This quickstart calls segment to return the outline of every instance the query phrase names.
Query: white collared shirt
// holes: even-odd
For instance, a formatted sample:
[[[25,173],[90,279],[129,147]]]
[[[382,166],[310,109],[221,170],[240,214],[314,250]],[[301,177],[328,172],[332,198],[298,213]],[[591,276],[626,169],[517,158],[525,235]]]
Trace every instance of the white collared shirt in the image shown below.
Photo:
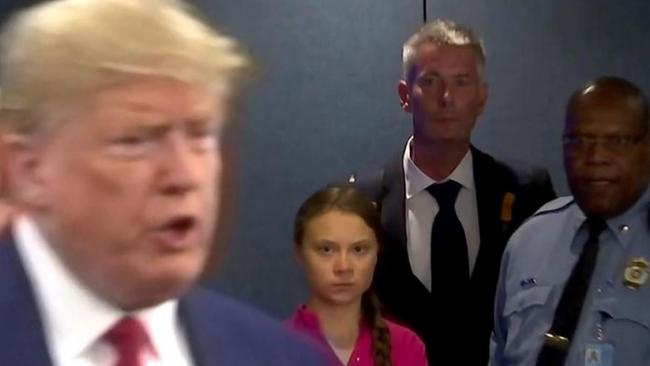
[[[123,317],[129,315],[138,319],[147,331],[154,350],[144,353],[141,360],[143,366],[192,366],[191,358],[177,314],[178,300],[170,300],[151,308],[128,314],[118,309],[97,296],[86,288],[63,264],[42,235],[34,221],[24,214],[17,218],[12,228],[18,251],[33,288],[43,325],[46,340],[52,361],[55,366],[113,366],[117,356],[111,345],[101,339],[102,335]]]
[[[477,202],[473,169],[473,159],[470,149],[448,177],[438,182],[429,177],[417,167],[411,156],[412,136],[406,145],[403,157],[403,165],[405,180],[405,213],[407,241],[407,249],[412,271],[427,289],[431,290],[431,233],[433,221],[439,210],[438,202],[425,190],[429,185],[452,180],[462,184],[455,204],[455,210],[464,230],[468,248],[469,270],[471,275],[477,258],[480,242]]]

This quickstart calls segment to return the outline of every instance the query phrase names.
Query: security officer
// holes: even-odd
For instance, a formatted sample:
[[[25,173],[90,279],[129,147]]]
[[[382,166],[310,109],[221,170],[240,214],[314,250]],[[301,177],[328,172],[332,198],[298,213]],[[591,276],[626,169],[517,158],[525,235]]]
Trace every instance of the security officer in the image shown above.
[[[648,103],[639,88],[628,81],[615,77],[600,77],[575,92],[568,103],[563,141],[565,169],[573,197],[560,198],[547,204],[513,235],[503,256],[495,306],[495,326],[491,341],[491,365],[590,365],[650,365],[650,282],[647,275],[650,270],[650,235],[648,210],[650,206],[650,143]]]

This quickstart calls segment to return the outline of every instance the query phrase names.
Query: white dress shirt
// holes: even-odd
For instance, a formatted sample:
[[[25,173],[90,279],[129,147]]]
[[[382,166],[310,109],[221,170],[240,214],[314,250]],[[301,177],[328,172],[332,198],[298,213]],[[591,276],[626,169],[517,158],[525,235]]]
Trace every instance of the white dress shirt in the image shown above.
[[[18,251],[33,288],[43,324],[45,337],[53,364],[57,366],[111,366],[115,364],[117,356],[112,346],[102,339],[102,335],[123,317],[129,315],[139,320],[147,331],[154,349],[143,353],[141,361],[143,366],[192,366],[191,358],[177,314],[178,300],[170,300],[151,308],[128,314],[111,305],[87,289],[64,265],[42,235],[34,221],[25,215],[16,219],[12,228]]]
[[[427,289],[431,290],[431,233],[433,221],[439,210],[438,202],[425,190],[429,185],[452,180],[462,184],[455,204],[455,210],[464,230],[467,244],[469,268],[470,276],[473,270],[479,250],[480,240],[477,203],[473,169],[473,157],[469,150],[458,165],[447,178],[440,181],[436,181],[429,177],[417,167],[411,156],[411,138],[406,145],[403,157],[403,165],[405,181],[405,213],[408,254],[412,271]]]

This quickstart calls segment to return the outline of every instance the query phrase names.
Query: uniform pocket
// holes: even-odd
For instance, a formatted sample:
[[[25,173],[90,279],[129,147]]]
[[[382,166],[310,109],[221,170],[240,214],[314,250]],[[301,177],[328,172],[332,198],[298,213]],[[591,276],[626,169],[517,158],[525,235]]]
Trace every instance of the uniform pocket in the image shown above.
[[[650,312],[647,308],[646,301],[633,301],[636,299],[627,299],[624,301],[618,298],[604,298],[594,303],[595,308],[609,318],[614,321],[632,322],[645,328],[645,330],[650,331]]]

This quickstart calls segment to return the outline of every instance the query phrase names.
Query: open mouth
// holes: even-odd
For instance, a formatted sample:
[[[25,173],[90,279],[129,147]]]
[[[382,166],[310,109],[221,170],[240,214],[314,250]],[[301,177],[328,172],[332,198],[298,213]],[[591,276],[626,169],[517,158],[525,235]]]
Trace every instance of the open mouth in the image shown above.
[[[196,239],[194,233],[197,233],[198,220],[192,216],[186,215],[182,215],[174,218],[161,225],[157,231],[157,236],[158,240],[163,247],[167,249],[172,249],[176,250],[185,248],[195,244]]]
[[[168,230],[176,233],[181,234],[190,230],[196,225],[196,219],[190,216],[181,216],[171,220],[164,226],[164,230]]]

